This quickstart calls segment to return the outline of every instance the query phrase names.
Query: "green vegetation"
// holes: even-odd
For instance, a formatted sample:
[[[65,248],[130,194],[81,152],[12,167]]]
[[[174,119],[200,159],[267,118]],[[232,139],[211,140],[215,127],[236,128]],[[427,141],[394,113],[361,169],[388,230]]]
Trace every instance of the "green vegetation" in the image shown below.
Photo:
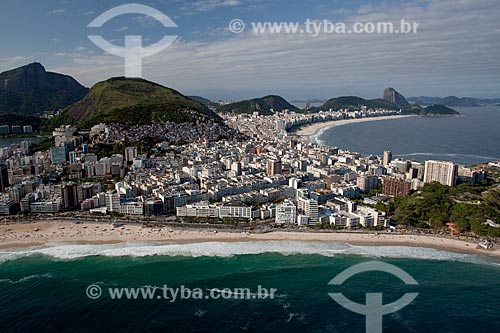
[[[64,113],[59,113],[58,115],[52,118],[47,119],[43,119],[43,124],[41,130],[43,132],[52,134],[51,132],[56,128],[62,126],[62,125],[71,124],[72,122],[71,118],[70,118]]]
[[[119,123],[129,125],[143,125],[150,124],[154,122],[167,122],[167,121],[179,123],[192,122],[196,122],[196,117],[191,115],[191,111],[185,110],[179,110],[179,105],[175,105],[168,103],[159,104],[139,105],[114,109],[106,113],[99,114],[79,123],[79,127],[88,128],[99,123]]]
[[[18,125],[22,126],[27,125],[31,125],[34,131],[38,131],[44,126],[45,122],[40,118],[34,116],[30,116],[15,114],[0,114],[0,125],[10,125],[8,126]],[[2,108],[0,105],[0,111]]]
[[[164,87],[158,84],[141,79],[130,79],[122,78],[114,78],[95,84],[85,98],[63,111],[63,115],[68,117],[81,127],[89,127],[100,122],[115,122],[130,124],[143,124],[155,121],[171,121],[184,122],[203,114],[220,122],[220,117],[210,110],[206,106],[187,97],[172,89]]]
[[[204,98],[200,96],[188,96],[189,98],[202,104],[210,108],[216,108],[220,106],[220,104],[215,102],[212,102],[211,100]]]
[[[497,99],[489,100],[491,99],[479,99],[475,98],[465,97],[460,98],[455,96],[450,96],[442,98],[438,97],[430,97],[423,96],[419,97],[413,97],[409,98],[416,103],[423,105],[432,105],[436,104],[445,105],[451,107],[477,107],[482,105],[480,104],[489,104],[496,103]]]
[[[29,153],[31,155],[38,151],[45,151],[55,146],[55,142],[53,138],[51,136],[50,138],[46,138],[39,142],[30,146]]]
[[[123,154],[123,153],[125,149],[125,145],[121,143],[113,144],[114,145],[99,143],[97,143],[92,147],[91,152],[95,154],[97,156],[98,160],[104,157],[108,157],[114,154]]]
[[[274,113],[270,110],[273,109],[276,113],[286,109],[296,112],[301,112],[301,110],[289,103],[284,99],[282,97],[273,95],[269,95],[261,98],[257,98],[249,100],[245,100],[238,102],[225,105],[222,106],[217,109],[217,112],[243,114],[250,114],[257,111],[260,115],[271,115]]]
[[[403,96],[392,88],[387,88],[384,92],[384,98],[367,100],[356,96],[344,96],[331,99],[325,102],[322,106],[310,109],[310,112],[326,111],[330,109],[335,110],[345,109],[354,110],[360,110],[362,106],[373,109],[377,108],[391,110],[398,110],[402,109],[403,112],[408,114],[427,115],[450,115],[459,114],[456,111],[442,105],[434,105],[423,109],[419,104],[409,104]]]
[[[60,114],[57,116],[49,119],[32,116],[16,114],[0,114],[0,125],[10,125],[8,126],[18,125],[22,126],[27,125],[31,125],[34,133],[32,134],[23,133],[18,135],[9,135],[15,137],[15,136],[28,137],[37,134],[46,135],[50,135],[53,129],[62,125],[71,123],[71,119],[65,114]]]
[[[500,221],[500,188],[491,189],[485,186],[472,186],[468,184],[462,184],[456,187],[450,187],[435,183],[425,184],[421,191],[417,192],[410,196],[396,199],[388,204],[378,204],[377,208],[387,212],[394,221],[401,225],[424,228],[442,228],[448,223],[454,223],[458,231],[471,231],[479,235],[495,237],[500,237],[500,228],[493,228],[482,224],[488,219],[495,221]]]
[[[423,115],[455,115],[459,114],[458,112],[454,110],[443,105],[431,105],[433,106],[429,106],[422,110],[420,114]]]
[[[138,142],[134,141],[133,142],[129,141],[122,143],[108,144],[100,143],[94,144],[90,151],[95,154],[96,154],[97,158],[108,157],[114,154],[123,154],[126,147],[134,146],[138,148],[138,154],[150,154],[151,150],[155,145],[155,143],[158,141],[153,138],[149,137],[145,137],[143,140]]]
[[[409,104],[403,109],[405,113],[412,114],[417,114],[417,115],[421,114],[423,108],[420,105],[416,104]]]
[[[401,108],[396,105],[381,99],[366,100],[360,97],[354,96],[343,96],[341,97],[333,98],[325,102],[322,106],[315,108],[311,108],[311,112],[316,112],[322,110],[327,110],[331,109],[336,110],[342,109],[359,110],[362,106],[366,106],[369,108],[383,108],[391,110],[398,110]]]

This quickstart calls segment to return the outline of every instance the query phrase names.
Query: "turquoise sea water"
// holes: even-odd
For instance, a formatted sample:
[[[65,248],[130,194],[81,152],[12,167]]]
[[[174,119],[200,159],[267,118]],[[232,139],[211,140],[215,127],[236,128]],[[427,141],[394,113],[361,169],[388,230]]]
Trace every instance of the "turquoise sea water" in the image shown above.
[[[419,161],[432,159],[447,160],[467,165],[476,164],[500,159],[500,135],[498,135],[500,128],[500,108],[492,106],[487,107],[465,108],[455,108],[461,113],[462,117],[416,117],[351,124],[325,129],[317,138],[319,143],[351,150],[367,155],[371,154],[382,155],[384,150],[391,150],[394,157],[399,157]]]
[[[0,328],[3,332],[60,331],[77,332],[104,331],[119,332],[148,331],[186,332],[190,331],[231,332],[235,331],[314,332],[365,332],[365,319],[363,315],[350,312],[333,301],[327,293],[340,292],[357,303],[364,303],[366,292],[383,292],[384,303],[395,301],[407,292],[419,292],[418,297],[408,306],[383,318],[383,332],[495,332],[500,326],[500,267],[497,260],[475,255],[464,255],[429,249],[398,247],[365,247],[334,243],[264,242],[240,243],[160,244],[77,245],[55,244],[37,248],[0,251]],[[257,299],[177,300],[157,299],[113,300],[106,293],[107,288],[126,287],[162,286],[166,284],[170,287],[200,288],[206,291],[227,288],[249,288],[255,292],[259,286],[277,289],[275,299]],[[365,272],[352,277],[341,286],[327,285],[330,280],[344,270],[356,264],[374,260],[391,264],[403,269],[419,283],[415,286],[408,286],[396,277],[384,272]],[[98,285],[103,291],[102,297],[91,299],[85,294],[89,285]]]

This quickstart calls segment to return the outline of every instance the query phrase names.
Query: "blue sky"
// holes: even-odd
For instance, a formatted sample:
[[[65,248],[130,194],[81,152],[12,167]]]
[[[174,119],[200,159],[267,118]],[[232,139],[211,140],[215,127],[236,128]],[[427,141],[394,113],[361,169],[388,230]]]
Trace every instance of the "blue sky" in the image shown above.
[[[166,34],[178,35],[176,42],[158,54],[144,59],[143,74],[144,78],[172,87],[186,94],[195,94],[214,99],[242,99],[278,93],[288,99],[328,98],[343,95],[357,95],[369,98],[380,97],[385,86],[393,86],[406,95],[500,97],[500,2],[496,0],[440,0],[372,1],[216,0],[185,1],[177,0],[135,1],[156,8],[170,17],[179,27],[167,29],[157,22],[142,15],[122,15],[111,20],[99,29],[86,27],[94,18],[114,6],[131,3],[127,1],[16,0],[0,3],[0,72],[34,61],[42,62],[48,70],[72,75],[87,87],[110,77],[124,75],[124,61],[99,49],[86,36],[97,33],[117,45],[123,45],[124,35],[142,35],[145,44],[157,42]],[[409,35],[327,35],[254,34],[248,29],[242,34],[233,34],[228,29],[229,22],[236,18],[249,22],[298,22],[327,19],[336,22],[398,22],[402,19],[420,22],[418,34]]]

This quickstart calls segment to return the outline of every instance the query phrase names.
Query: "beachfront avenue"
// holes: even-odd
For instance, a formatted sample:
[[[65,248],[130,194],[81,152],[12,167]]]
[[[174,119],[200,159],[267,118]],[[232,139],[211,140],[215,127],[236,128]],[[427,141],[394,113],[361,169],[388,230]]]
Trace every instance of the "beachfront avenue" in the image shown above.
[[[279,296],[276,288],[269,288],[259,285],[253,290],[250,288],[214,288],[208,289],[187,287],[183,285],[179,287],[170,287],[166,284],[162,286],[123,287],[104,288],[97,284],[91,284],[86,289],[86,296],[92,300],[107,298],[114,300],[165,300],[171,303],[182,300],[272,300]]]

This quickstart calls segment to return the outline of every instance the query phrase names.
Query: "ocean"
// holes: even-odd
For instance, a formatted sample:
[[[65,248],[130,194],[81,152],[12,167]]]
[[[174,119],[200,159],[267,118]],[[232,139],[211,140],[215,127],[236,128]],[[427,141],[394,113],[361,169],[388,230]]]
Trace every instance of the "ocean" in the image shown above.
[[[356,246],[335,242],[262,241],[221,243],[217,242],[176,244],[151,242],[90,245],[55,243],[35,247],[0,250],[0,331],[5,332],[90,332],[97,331],[120,332],[154,331],[183,332],[366,332],[366,315],[348,310],[330,297],[329,293],[340,293],[353,302],[364,305],[369,294],[382,293],[382,304],[394,303],[408,293],[417,293],[417,297],[404,307],[391,306],[382,319],[382,332],[495,332],[500,326],[500,259],[483,256],[453,253],[441,250],[395,246]],[[453,160],[460,163],[471,164],[500,157],[498,129],[500,108],[460,109],[464,117],[450,118],[410,118],[342,126],[326,130],[319,138],[329,144],[358,151],[365,154],[380,154],[389,148],[394,154],[416,159],[433,158]],[[365,263],[381,268],[389,265],[409,275],[417,284],[410,284],[390,272],[376,271],[357,272],[339,285],[328,284],[340,274]],[[242,290],[249,290],[247,299],[241,299]]]
[[[0,251],[0,327],[3,332],[57,331],[80,332],[102,331],[117,332],[150,331],[185,332],[240,332],[365,332],[365,315],[351,312],[334,301],[328,294],[340,292],[353,301],[364,305],[366,293],[382,293],[384,304],[396,301],[406,293],[419,293],[408,306],[383,316],[383,332],[495,332],[500,326],[500,267],[499,260],[476,255],[464,255],[438,250],[418,248],[353,246],[339,243],[267,241],[265,242],[177,244],[143,243],[126,243],[110,245],[73,245],[56,243],[38,247]],[[224,299],[168,299],[155,296],[151,299],[111,299],[108,288],[146,288],[165,285],[172,288],[197,288],[217,294],[226,288],[250,288],[254,293],[260,287],[276,290],[273,298],[238,299],[237,294],[226,293]],[[409,286],[388,272],[370,271],[353,275],[341,285],[328,285],[335,276],[355,265],[374,261],[379,265],[390,264],[409,274],[418,284]],[[100,297],[88,296],[89,286],[102,290]]]
[[[317,142],[323,145],[333,146],[358,152],[364,155],[382,155],[384,150],[391,150],[394,157],[419,161],[434,159],[450,161],[466,165],[472,165],[500,159],[500,107],[489,106],[485,107],[465,108],[455,108],[461,113],[462,117],[414,117],[391,120],[351,124],[328,128],[318,133]]]

